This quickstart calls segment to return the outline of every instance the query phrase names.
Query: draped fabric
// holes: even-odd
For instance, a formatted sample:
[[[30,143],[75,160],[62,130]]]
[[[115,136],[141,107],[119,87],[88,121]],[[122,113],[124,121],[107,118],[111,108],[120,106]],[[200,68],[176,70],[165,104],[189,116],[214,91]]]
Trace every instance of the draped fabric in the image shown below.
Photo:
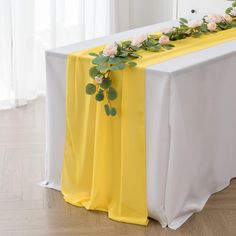
[[[105,115],[102,102],[100,103],[96,102],[94,98],[85,94],[85,86],[90,80],[88,73],[91,63],[91,58],[87,53],[100,51],[103,47],[99,47],[72,54],[68,56],[67,74],[66,109],[66,136],[65,155],[62,173],[62,192],[66,201],[77,206],[83,206],[89,209],[108,211],[109,217],[112,219],[124,222],[145,225],[148,223],[148,215],[146,203],[146,161],[145,154],[146,150],[145,137],[145,69],[146,67],[160,62],[231,40],[236,39],[236,29],[229,30],[207,35],[200,38],[189,38],[174,42],[175,48],[169,51],[165,51],[158,53],[153,53],[145,51],[140,51],[142,58],[137,60],[138,66],[134,68],[112,73],[113,85],[118,91],[118,98],[114,103],[118,111],[118,115],[112,118]]]

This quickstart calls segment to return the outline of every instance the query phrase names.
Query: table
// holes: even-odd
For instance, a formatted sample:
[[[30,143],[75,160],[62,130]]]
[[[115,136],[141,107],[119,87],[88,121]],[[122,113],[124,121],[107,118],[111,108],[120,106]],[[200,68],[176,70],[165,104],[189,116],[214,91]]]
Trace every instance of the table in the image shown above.
[[[167,226],[173,229],[180,227],[192,214],[201,210],[210,196],[214,193],[221,190],[230,184],[230,179],[236,176],[236,108],[235,104],[236,98],[236,75],[235,71],[236,53],[236,41],[232,41],[151,66],[146,69],[146,123],[147,201],[149,216],[154,219],[158,220],[163,227]],[[153,25],[124,32],[47,51],[46,56],[47,78],[47,91],[46,126],[47,134],[46,141],[45,178],[47,187],[60,190],[60,175],[64,152],[65,130],[65,95],[66,73],[66,58],[69,53],[132,37],[136,35],[158,31],[164,27],[177,24],[176,22],[166,22],[159,24]]]

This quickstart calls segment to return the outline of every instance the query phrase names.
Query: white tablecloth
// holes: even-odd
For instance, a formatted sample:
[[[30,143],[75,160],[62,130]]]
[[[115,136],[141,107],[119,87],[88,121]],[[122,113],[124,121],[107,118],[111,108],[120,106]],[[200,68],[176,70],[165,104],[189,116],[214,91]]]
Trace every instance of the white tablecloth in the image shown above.
[[[211,194],[221,190],[229,185],[230,179],[236,176],[236,68],[236,41],[230,42],[151,66],[146,69],[146,118],[147,200],[149,216],[159,221],[163,227],[167,226],[174,229],[182,225],[192,214],[201,210]],[[147,32],[155,32],[168,25],[173,25],[172,21],[116,34],[111,36],[64,47],[46,52],[47,76],[47,136],[46,159],[46,174],[45,178],[48,187],[60,190],[60,181],[61,169],[64,151],[65,131],[65,94],[66,72],[66,57],[68,53],[112,42],[116,40],[125,39]]]

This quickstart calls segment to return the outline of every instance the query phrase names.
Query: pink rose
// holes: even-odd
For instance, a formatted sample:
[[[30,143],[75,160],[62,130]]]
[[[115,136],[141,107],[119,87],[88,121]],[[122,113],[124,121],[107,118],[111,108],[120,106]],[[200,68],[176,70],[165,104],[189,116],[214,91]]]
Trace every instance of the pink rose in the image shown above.
[[[164,45],[166,45],[170,43],[170,40],[168,36],[164,35],[162,35],[159,39],[159,44]]]
[[[224,19],[222,15],[218,14],[212,14],[208,16],[207,15],[206,20],[208,23],[212,22],[219,23],[223,21]]]
[[[115,42],[114,44],[108,45],[107,45],[103,51],[103,54],[104,56],[113,57],[117,54],[117,45]]]
[[[191,28],[195,28],[200,27],[203,23],[203,21],[201,20],[191,20],[188,24],[189,27]]]
[[[131,43],[132,46],[141,47],[143,42],[146,40],[147,40],[147,36],[148,35],[144,34],[142,35],[141,35],[133,39]]]
[[[208,30],[212,32],[215,31],[216,31],[217,27],[216,23],[215,22],[211,22],[207,24],[207,26]]]
[[[99,84],[101,84],[103,81],[103,76],[99,77],[100,76],[95,76],[95,81]]]
[[[236,16],[236,8],[233,8],[230,13],[230,15],[235,16]]]
[[[229,15],[225,15],[224,18],[225,21],[229,23],[231,23],[233,20],[231,16]]]

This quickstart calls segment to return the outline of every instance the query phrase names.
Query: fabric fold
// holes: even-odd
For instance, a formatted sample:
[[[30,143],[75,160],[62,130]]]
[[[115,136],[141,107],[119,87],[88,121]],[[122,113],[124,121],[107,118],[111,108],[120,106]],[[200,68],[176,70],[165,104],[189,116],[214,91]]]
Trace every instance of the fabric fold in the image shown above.
[[[137,59],[138,66],[134,68],[130,68],[120,71],[112,73],[113,85],[118,92],[118,98],[112,103],[117,109],[117,116],[113,117],[106,116],[103,106],[103,102],[99,102],[95,101],[94,96],[88,96],[85,92],[85,87],[88,82],[92,80],[89,76],[89,69],[92,65],[91,62],[92,58],[87,54],[90,52],[100,52],[104,47],[102,46],[70,54],[67,60],[66,116],[66,135],[65,154],[62,173],[62,192],[66,201],[77,206],[81,206],[91,210],[99,210],[108,212],[109,218],[119,221],[143,225],[147,225],[148,219],[146,192],[146,145],[145,116],[145,68],[148,66],[228,41],[236,39],[236,29],[232,29],[212,34],[206,35],[200,38],[189,38],[172,43],[176,46],[172,50],[156,53],[144,51],[138,51],[143,58]]]

